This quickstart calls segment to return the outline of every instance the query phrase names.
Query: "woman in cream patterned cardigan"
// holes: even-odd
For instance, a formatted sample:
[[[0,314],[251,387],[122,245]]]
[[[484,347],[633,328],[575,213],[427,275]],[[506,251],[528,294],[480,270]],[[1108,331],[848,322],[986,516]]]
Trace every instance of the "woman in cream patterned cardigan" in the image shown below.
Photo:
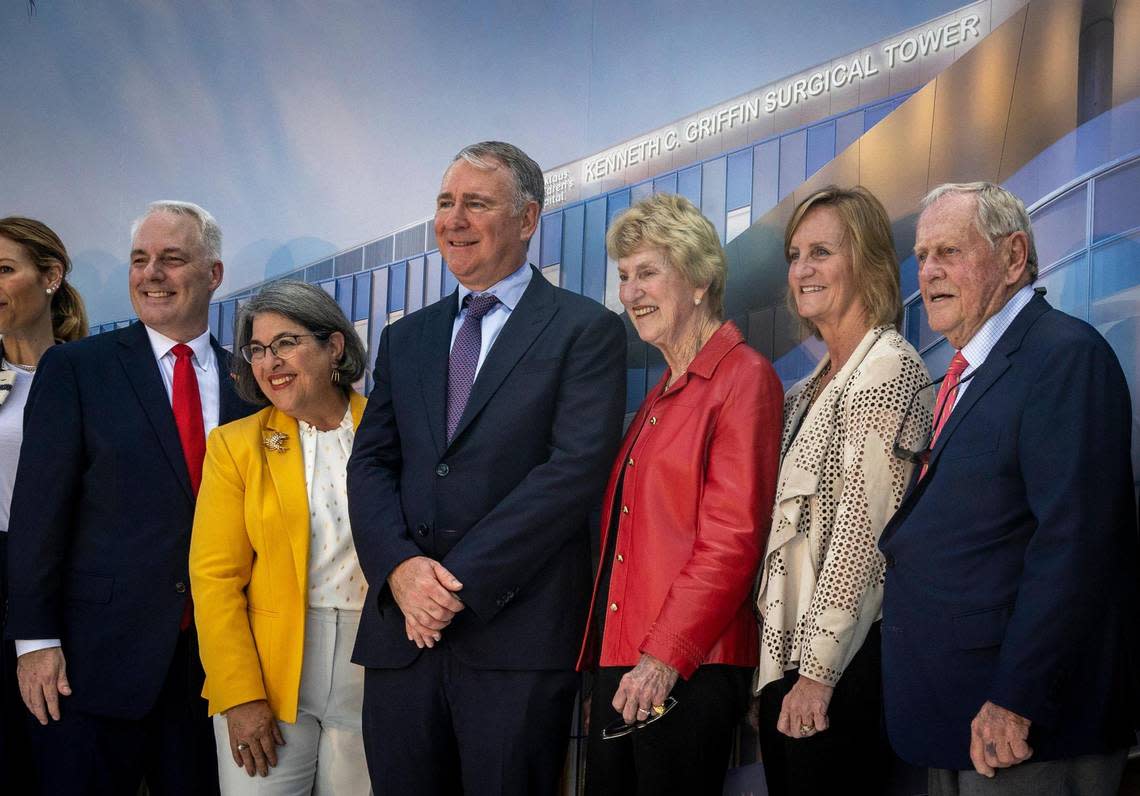
[[[855,774],[869,792],[880,793],[888,749],[880,725],[881,701],[878,621],[881,610],[884,561],[876,546],[882,528],[900,502],[912,476],[913,464],[892,455],[892,444],[913,395],[930,381],[920,357],[897,331],[901,308],[898,268],[887,214],[876,198],[860,186],[846,191],[831,186],[808,197],[796,209],[785,231],[790,306],[806,327],[825,342],[828,351],[809,377],[792,388],[785,398],[781,461],[772,526],[762,569],[756,607],[763,619],[757,680],[761,749],[770,794],[840,793]],[[929,405],[919,399],[907,428],[929,427]]]

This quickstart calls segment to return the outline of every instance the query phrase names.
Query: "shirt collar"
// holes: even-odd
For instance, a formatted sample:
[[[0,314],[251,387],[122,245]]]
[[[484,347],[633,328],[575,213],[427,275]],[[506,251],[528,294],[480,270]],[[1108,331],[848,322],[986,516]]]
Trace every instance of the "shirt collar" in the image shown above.
[[[997,343],[1019,313],[1030,301],[1034,294],[1033,285],[1029,284],[1024,286],[1015,293],[999,311],[985,321],[970,341],[962,347],[961,352],[968,364],[962,376],[970,374],[983,364]]]
[[[210,342],[210,332],[208,328],[201,335],[186,343],[192,350],[194,355],[192,361],[200,371],[204,373],[208,372],[214,359]],[[171,350],[178,342],[149,327],[144,325],[156,360],[160,360],[170,354]]]
[[[532,274],[529,264],[525,260],[519,268],[484,291],[480,291],[480,295],[493,294],[509,311],[513,311],[529,284]],[[460,283],[458,290],[459,313],[463,311],[465,297],[473,292]]]

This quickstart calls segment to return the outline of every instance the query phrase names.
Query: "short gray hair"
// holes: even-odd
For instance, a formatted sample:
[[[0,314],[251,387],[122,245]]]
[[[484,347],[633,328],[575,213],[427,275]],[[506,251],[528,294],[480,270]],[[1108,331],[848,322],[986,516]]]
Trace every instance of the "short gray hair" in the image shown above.
[[[533,201],[537,202],[540,213],[544,205],[545,187],[543,173],[538,164],[519,148],[511,144],[497,141],[486,141],[464,147],[453,159],[453,163],[462,159],[479,169],[490,170],[502,165],[506,167],[512,175],[514,184],[514,201],[516,215],[522,212],[528,202]]]
[[[339,386],[347,393],[352,390],[352,384],[361,378],[366,368],[366,354],[364,346],[355,330],[335,300],[322,288],[300,281],[286,280],[270,284],[239,308],[235,321],[234,346],[235,355],[231,361],[236,391],[245,401],[263,405],[269,403],[256,381],[250,364],[238,352],[251,340],[253,323],[256,316],[267,313],[279,314],[299,324],[311,333],[319,334],[342,333],[345,343],[343,356],[336,369],[340,372]]]
[[[1036,280],[1038,273],[1038,258],[1030,220],[1024,204],[1018,197],[1001,186],[985,181],[965,183],[947,183],[934,188],[922,200],[920,208],[924,211],[947,194],[972,195],[975,199],[975,225],[982,236],[986,238],[993,250],[999,239],[1017,232],[1025,232],[1028,240],[1027,270],[1031,283]]]
[[[198,226],[201,242],[208,258],[212,262],[221,262],[222,232],[215,218],[201,206],[190,202],[173,200],[160,200],[150,204],[144,214],[133,221],[131,227],[131,235],[132,241],[141,225],[149,216],[158,213],[189,216],[195,220]]]

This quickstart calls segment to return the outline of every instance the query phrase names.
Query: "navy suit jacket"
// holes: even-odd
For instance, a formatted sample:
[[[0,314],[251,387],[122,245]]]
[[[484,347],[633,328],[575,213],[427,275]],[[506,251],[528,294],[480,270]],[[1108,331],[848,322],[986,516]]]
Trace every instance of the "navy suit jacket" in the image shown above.
[[[348,469],[349,504],[355,547],[369,586],[353,660],[371,668],[401,668],[413,662],[421,651],[406,638],[404,617],[385,582],[393,567],[412,556],[424,555],[442,562],[465,586],[458,594],[466,606],[443,632],[443,643],[474,668],[572,670],[586,614],[591,578],[588,513],[596,507],[619,441],[625,402],[625,332],[621,319],[598,303],[553,286],[537,270],[482,365],[451,444],[445,434],[448,357],[458,301],[456,292],[384,329],[378,348],[374,388],[359,429]]]
[[[127,328],[49,349],[42,359],[25,409],[24,434],[12,504],[9,537],[9,603],[6,635],[12,639],[61,638],[73,695],[64,703],[92,714],[129,719],[142,718],[155,703],[172,661],[189,586],[188,553],[195,501],[171,407],[145,327],[136,322]],[[254,409],[238,399],[229,376],[229,354],[212,341],[219,365],[220,424],[249,414]]]
[[[1031,719],[1032,762],[1121,749],[1131,744],[1136,614],[1136,506],[1130,456],[1131,405],[1122,369],[1107,342],[1087,324],[1052,308],[1037,295],[1017,316],[975,375],[950,416],[933,450],[927,475],[915,485],[881,535],[880,547],[888,560],[882,626],[884,697],[889,735],[894,749],[911,763],[949,769],[969,770],[970,722],[986,700]]]

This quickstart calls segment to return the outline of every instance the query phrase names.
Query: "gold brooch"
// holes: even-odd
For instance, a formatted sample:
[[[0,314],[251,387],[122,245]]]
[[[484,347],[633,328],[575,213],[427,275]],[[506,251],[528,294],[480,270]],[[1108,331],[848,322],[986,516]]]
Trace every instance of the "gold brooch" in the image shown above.
[[[263,444],[267,450],[280,453],[288,451],[287,443],[288,439],[288,435],[279,431],[273,431],[264,433]]]

